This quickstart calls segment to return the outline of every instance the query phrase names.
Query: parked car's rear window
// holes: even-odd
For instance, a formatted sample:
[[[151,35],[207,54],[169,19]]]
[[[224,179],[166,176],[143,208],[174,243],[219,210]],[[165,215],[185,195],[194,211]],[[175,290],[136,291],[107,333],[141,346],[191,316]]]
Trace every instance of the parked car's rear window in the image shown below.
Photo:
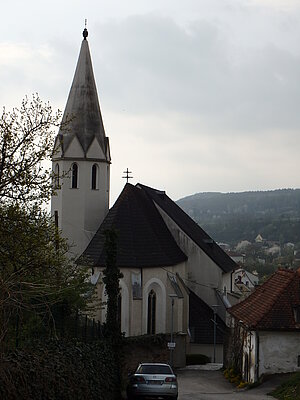
[[[172,374],[172,372],[169,366],[165,365],[141,365],[137,370],[136,372],[140,374]]]

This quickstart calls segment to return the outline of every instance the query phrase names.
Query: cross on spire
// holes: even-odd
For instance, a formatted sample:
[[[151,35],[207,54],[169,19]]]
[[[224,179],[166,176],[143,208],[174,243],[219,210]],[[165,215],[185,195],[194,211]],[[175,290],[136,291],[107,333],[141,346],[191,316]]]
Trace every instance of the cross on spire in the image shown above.
[[[124,170],[123,173],[126,174],[126,175],[121,178],[126,179],[126,183],[128,183],[128,180],[134,178],[131,176],[130,175],[132,172],[128,170],[128,167],[125,172]]]

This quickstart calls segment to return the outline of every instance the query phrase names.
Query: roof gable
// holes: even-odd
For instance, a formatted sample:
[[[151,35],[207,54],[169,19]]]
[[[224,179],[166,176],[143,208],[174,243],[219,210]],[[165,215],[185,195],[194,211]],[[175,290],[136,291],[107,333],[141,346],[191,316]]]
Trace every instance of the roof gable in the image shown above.
[[[81,158],[84,157],[84,153],[79,141],[77,137],[75,136],[74,135],[70,141],[69,145],[64,154],[65,157],[77,158]]]
[[[237,264],[224,252],[202,228],[191,218],[173,201],[166,195],[164,191],[160,191],[141,184],[136,185],[144,190],[147,194],[162,210],[166,212],[169,216],[203,251],[221,268],[223,272],[230,272],[237,268]]]
[[[97,139],[95,138],[94,138],[87,152],[87,158],[97,159],[98,158],[102,158],[100,159],[106,158],[106,155],[104,155],[103,151]]]
[[[232,307],[228,311],[232,316],[249,328],[256,330],[287,330],[300,329],[300,325],[295,321],[294,312],[294,307],[300,307],[300,270],[296,271],[283,269],[279,269],[264,283],[253,292],[248,298]]]
[[[117,266],[122,267],[158,267],[175,265],[186,260],[186,255],[180,250],[171,234],[167,228],[162,218],[152,201],[146,196],[145,192],[134,186],[127,183],[113,207],[110,210],[108,214],[86,249],[78,261],[78,263],[85,263],[95,266],[105,266],[105,251],[104,247],[105,239],[105,230],[113,228],[117,230],[118,234]]]

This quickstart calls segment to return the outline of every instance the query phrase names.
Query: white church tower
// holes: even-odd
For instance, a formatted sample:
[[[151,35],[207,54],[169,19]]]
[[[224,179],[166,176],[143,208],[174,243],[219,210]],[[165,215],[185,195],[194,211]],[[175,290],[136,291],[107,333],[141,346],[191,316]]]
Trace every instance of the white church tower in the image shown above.
[[[64,113],[61,126],[55,142],[55,149],[52,161],[53,171],[62,178],[56,179],[56,195],[51,198],[51,212],[62,231],[63,236],[67,238],[72,247],[70,251],[71,255],[78,256],[83,252],[96,232],[108,211],[109,207],[110,167],[111,160],[108,139],[105,134],[99,103],[87,38],[88,32],[84,28],[82,44],[74,77]]]

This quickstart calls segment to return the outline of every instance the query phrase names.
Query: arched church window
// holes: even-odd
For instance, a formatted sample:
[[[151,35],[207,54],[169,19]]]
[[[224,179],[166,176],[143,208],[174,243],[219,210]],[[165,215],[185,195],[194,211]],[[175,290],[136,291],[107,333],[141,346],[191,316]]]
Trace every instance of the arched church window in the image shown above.
[[[91,181],[91,189],[94,190],[98,189],[98,166],[97,164],[93,164],[92,168]]]
[[[75,162],[74,164],[73,162],[71,170],[72,174],[71,179],[71,188],[78,188],[78,166]]]
[[[148,296],[148,307],[147,326],[147,333],[150,334],[155,334],[155,330],[156,312],[156,295],[154,291],[152,290],[151,290]]]
[[[54,174],[55,172],[54,181],[54,187],[55,189],[59,189],[60,184],[59,179],[59,166],[58,162],[55,166],[55,169]]]

